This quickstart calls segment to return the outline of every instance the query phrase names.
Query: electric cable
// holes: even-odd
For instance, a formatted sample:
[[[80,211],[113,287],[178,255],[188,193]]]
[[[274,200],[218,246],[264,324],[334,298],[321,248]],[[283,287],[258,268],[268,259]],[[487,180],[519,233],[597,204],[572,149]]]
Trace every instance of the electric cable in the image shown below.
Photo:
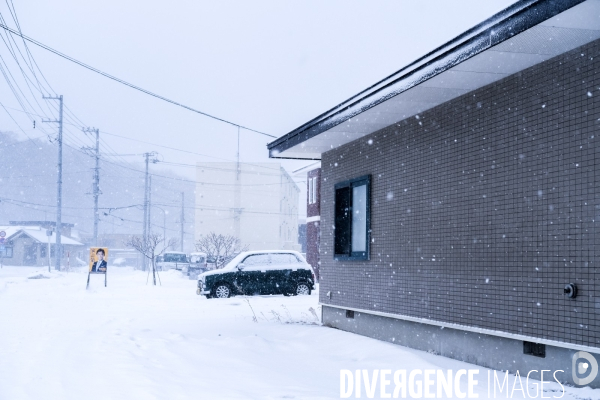
[[[239,128],[257,133],[273,138],[277,138],[278,137],[253,129],[249,128],[195,109],[186,105],[177,102],[130,83],[93,67],[65,54],[60,52],[9,27],[2,23],[0,23],[0,27],[4,29],[8,32],[32,43],[65,59],[103,76],[110,79],[141,92],[185,109],[228,124]]]

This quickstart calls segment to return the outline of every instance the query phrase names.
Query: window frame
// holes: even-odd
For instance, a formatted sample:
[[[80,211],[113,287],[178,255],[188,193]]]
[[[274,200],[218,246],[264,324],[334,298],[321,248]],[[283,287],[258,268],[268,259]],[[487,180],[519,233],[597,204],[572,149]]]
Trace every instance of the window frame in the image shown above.
[[[308,178],[308,204],[315,204],[317,199],[317,195],[316,191],[317,185],[317,178],[315,177],[310,177],[312,178]]]
[[[371,175],[366,175],[340,182],[334,185],[333,207],[334,215],[334,228],[336,223],[336,213],[337,207],[335,199],[336,199],[337,190],[347,188],[349,189],[349,209],[350,219],[348,223],[349,227],[348,229],[349,253],[341,254],[336,254],[336,236],[338,231],[337,226],[334,230],[334,247],[333,245],[334,260],[370,260],[371,227],[370,229],[371,217]],[[353,188],[364,185],[366,186],[366,226],[365,251],[353,252],[352,249],[352,232]]]

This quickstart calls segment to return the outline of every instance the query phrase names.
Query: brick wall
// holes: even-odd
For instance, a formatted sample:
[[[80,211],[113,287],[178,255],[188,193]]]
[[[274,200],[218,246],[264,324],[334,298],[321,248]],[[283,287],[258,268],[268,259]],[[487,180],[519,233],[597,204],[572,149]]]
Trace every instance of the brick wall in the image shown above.
[[[600,234],[596,236],[600,217],[600,41],[596,41],[442,105],[324,154],[322,159],[321,222],[321,278],[320,301],[324,303],[430,319],[591,346],[600,347]],[[372,242],[370,261],[333,261],[333,204],[335,183],[367,174],[372,174],[371,220]],[[578,284],[579,296],[573,301],[563,296],[563,286],[571,282]]]

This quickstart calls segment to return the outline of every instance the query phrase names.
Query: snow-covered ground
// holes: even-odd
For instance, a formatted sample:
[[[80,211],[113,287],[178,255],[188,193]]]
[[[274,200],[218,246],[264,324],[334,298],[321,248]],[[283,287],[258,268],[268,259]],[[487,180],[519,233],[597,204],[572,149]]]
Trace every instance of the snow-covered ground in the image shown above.
[[[85,290],[87,274],[83,270],[67,273],[48,272],[43,268],[5,267],[0,270],[0,399],[273,399],[340,398],[340,370],[423,369],[479,369],[478,398],[487,398],[486,369],[453,360],[321,326],[315,314],[320,316],[317,295],[293,297],[267,296],[208,300],[195,294],[195,281],[184,278],[178,271],[161,273],[162,287],[146,285],[147,274],[128,268],[111,268],[108,277],[108,287],[104,288],[102,276],[92,276],[90,290]],[[600,398],[600,390],[567,388],[563,399]],[[560,385],[545,383],[549,397],[560,395]],[[523,398],[519,391],[511,398]],[[37,275],[50,278],[28,279]]]

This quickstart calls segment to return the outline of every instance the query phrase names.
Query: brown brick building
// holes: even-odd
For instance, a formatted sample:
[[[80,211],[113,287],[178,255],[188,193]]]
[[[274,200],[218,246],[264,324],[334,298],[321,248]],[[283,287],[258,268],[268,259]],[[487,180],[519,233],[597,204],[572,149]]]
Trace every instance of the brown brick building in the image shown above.
[[[574,384],[573,358],[578,351],[590,352],[600,361],[600,235],[596,236],[600,210],[600,1],[575,1],[532,0],[519,2],[317,118],[269,144],[270,157],[320,159],[320,297],[324,324],[488,367],[526,373],[531,370],[563,370],[560,380]],[[577,296],[570,296],[565,289],[577,287]],[[600,387],[600,374],[590,385]]]

